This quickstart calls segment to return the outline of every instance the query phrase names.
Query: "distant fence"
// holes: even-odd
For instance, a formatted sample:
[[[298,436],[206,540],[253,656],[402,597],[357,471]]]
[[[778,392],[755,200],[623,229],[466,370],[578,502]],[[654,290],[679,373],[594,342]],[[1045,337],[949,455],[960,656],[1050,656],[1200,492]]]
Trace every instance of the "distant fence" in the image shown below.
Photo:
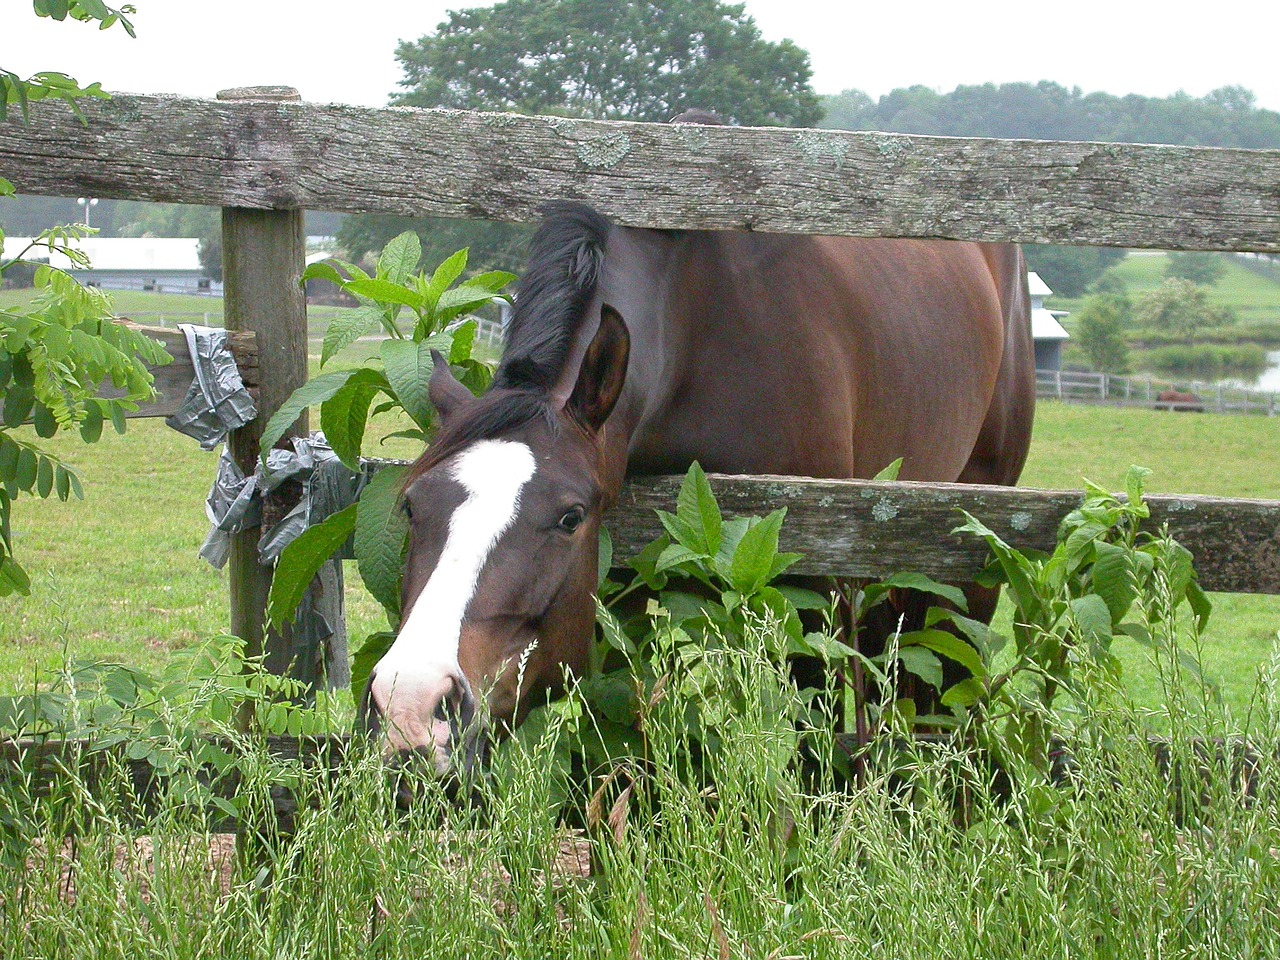
[[[1218,384],[1206,384],[1196,381],[1176,381],[1103,373],[1047,370],[1037,370],[1037,396],[1073,402],[1179,411],[1205,411],[1276,416],[1277,398],[1275,392],[1264,392]],[[1170,392],[1194,395],[1195,399],[1161,400],[1160,394]]]

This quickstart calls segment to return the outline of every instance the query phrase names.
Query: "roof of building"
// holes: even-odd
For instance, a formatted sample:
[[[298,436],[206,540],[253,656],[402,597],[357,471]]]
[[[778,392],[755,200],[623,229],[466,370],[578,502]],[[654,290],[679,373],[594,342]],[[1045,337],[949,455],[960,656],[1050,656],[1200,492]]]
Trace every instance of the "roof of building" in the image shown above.
[[[1027,276],[1030,296],[1048,296],[1052,295],[1052,291],[1039,276],[1035,271],[1028,271]]]
[[[113,238],[89,237],[72,241],[71,245],[85,253],[95,271],[148,271],[201,271],[198,253],[199,238]],[[7,237],[3,247],[11,257],[22,251],[29,243],[29,238]],[[49,256],[50,265],[62,269],[79,269],[62,254],[55,252]]]
[[[1031,323],[1033,340],[1062,340],[1069,339],[1069,335],[1051,312],[1043,308],[1031,310]]]

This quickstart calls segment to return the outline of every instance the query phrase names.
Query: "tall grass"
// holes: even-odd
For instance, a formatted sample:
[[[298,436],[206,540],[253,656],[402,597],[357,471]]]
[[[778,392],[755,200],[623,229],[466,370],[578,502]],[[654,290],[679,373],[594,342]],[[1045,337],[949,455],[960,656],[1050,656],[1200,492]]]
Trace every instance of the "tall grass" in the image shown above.
[[[1205,756],[1203,735],[1220,727],[1212,702],[1185,673],[1166,663],[1168,752],[1153,754],[1144,739],[1148,720],[1101,678],[1080,701],[1073,739],[1075,777],[1065,785],[995,777],[981,757],[960,746],[923,749],[884,739],[859,784],[841,782],[828,762],[830,737],[810,743],[811,766],[794,763],[795,728],[781,722],[798,696],[770,654],[778,642],[757,629],[747,650],[719,651],[726,687],[739,704],[722,718],[716,749],[694,757],[679,703],[655,702],[645,718],[651,748],[643,763],[583,780],[563,779],[557,758],[584,718],[572,697],[503,748],[474,805],[452,805],[438,782],[413,777],[413,809],[399,810],[378,756],[353,756],[333,777],[274,759],[250,742],[243,745],[241,808],[265,809],[270,783],[290,782],[303,805],[289,834],[267,826],[249,855],[222,868],[206,814],[174,791],[138,827],[133,804],[100,799],[126,791],[67,780],[54,798],[4,797],[4,851],[9,880],[0,887],[0,941],[8,957],[233,957],[838,957],[883,956],[1063,957],[1273,956],[1280,952],[1280,794],[1274,746],[1280,729],[1280,683],[1273,663],[1256,695],[1260,749],[1246,790]],[[560,812],[585,809],[590,832],[573,833]],[[588,855],[598,872],[583,875]]]

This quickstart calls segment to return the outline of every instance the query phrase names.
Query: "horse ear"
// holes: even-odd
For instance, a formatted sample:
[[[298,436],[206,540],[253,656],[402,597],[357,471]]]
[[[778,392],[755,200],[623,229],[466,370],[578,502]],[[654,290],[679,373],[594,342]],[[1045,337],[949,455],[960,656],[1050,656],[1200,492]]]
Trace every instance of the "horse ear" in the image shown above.
[[[630,340],[626,325],[621,316],[611,305],[602,305],[599,327],[585,353],[574,388],[565,406],[567,412],[591,431],[598,431],[610,415],[619,397],[625,382],[629,356]]]
[[[472,397],[471,392],[455,378],[445,357],[439,351],[431,350],[433,368],[428,387],[429,399],[442,418],[447,419],[458,406]]]

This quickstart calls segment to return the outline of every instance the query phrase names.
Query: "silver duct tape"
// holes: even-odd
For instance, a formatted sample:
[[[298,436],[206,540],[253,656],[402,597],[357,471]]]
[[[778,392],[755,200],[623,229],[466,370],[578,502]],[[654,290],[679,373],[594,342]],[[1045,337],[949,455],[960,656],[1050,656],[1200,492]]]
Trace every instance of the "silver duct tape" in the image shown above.
[[[276,562],[284,548],[306,529],[354,503],[366,479],[345,466],[327,444],[321,432],[306,438],[293,438],[290,449],[271,450],[265,466],[260,460],[254,475],[246,477],[227,450],[223,451],[214,483],[206,502],[211,529],[199,554],[218,569],[226,564],[232,535],[261,524],[263,497],[291,478],[302,484],[299,503],[282,520],[261,531],[258,545],[260,562],[267,566]],[[306,590],[291,626],[288,674],[314,688],[323,684],[335,689],[350,684],[350,667],[343,603],[343,577],[340,559],[351,554],[346,546],[326,562]]]
[[[256,407],[240,376],[228,344],[225,330],[191,324],[180,324],[179,329],[185,336],[195,372],[195,377],[178,411],[165,420],[168,426],[197,440],[204,449],[211,450],[224,440],[228,432],[246,424],[256,416]]]

